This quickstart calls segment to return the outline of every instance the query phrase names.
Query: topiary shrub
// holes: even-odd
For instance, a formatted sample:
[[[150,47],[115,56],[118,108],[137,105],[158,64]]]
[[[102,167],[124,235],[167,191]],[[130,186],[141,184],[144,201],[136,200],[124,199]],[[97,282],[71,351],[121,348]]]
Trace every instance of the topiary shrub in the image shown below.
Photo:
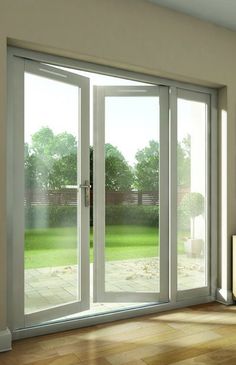
[[[204,210],[204,198],[202,194],[197,192],[190,192],[185,195],[182,200],[180,204],[179,211],[182,216],[188,219],[190,218],[192,223],[192,237],[194,240],[195,236],[195,218],[200,215],[203,214]]]

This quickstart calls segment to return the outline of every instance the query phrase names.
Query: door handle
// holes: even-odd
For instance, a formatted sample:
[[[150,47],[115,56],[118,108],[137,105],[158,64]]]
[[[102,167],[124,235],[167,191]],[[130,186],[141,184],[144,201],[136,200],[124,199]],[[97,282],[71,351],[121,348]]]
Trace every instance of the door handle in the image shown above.
[[[90,185],[88,180],[85,180],[84,184],[80,184],[79,187],[80,188],[85,190],[85,207],[89,207],[90,205]]]

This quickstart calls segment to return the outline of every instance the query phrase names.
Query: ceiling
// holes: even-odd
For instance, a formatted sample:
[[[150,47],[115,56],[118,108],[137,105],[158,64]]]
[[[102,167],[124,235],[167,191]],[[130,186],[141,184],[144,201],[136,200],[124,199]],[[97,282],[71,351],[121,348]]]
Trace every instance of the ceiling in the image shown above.
[[[236,31],[236,0],[148,0],[161,6],[169,8],[201,19],[230,29]]]

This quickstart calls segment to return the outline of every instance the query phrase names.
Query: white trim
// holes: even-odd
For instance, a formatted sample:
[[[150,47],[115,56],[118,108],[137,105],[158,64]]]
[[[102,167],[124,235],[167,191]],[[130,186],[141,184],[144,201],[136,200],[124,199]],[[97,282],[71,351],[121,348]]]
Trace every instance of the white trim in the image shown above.
[[[94,254],[93,277],[93,298],[94,302],[99,302],[100,300],[101,293],[105,293],[105,259],[104,255],[105,247],[105,174],[105,153],[104,149],[105,141],[105,115],[104,92],[104,88],[99,90],[95,85],[94,90],[94,123],[93,127],[94,131],[93,152],[93,176],[94,182],[93,186],[94,192],[93,210],[94,242]]]
[[[94,193],[94,302],[119,302],[128,303],[139,302],[143,303],[148,302],[167,302],[169,298],[168,279],[168,268],[169,264],[168,253],[168,170],[165,163],[168,159],[168,143],[169,139],[168,130],[168,88],[166,87],[139,85],[141,86],[97,86],[94,90]],[[160,219],[163,226],[160,235],[160,292],[144,292],[118,291],[116,292],[106,291],[105,284],[106,280],[105,275],[105,182],[105,155],[104,151],[105,141],[105,97],[117,97],[147,97],[154,96],[159,97],[160,111],[159,121],[160,141],[160,153],[162,162],[160,168],[160,186],[159,190],[161,199],[161,208],[160,215],[164,215]]]
[[[0,352],[3,352],[8,351],[12,349],[12,336],[10,331],[7,327],[5,330],[0,330]]]
[[[234,304],[233,295],[231,290],[227,290],[219,288],[217,288],[216,293],[216,301],[218,302],[226,305],[230,305]]]
[[[140,97],[140,96],[144,97],[148,97],[159,96],[160,88],[158,85],[152,85],[154,86],[148,85],[133,86],[129,86],[123,85],[125,86],[99,86],[97,87],[100,94],[101,90],[103,91],[103,95],[104,97],[108,96],[115,97],[119,96],[128,97]]]
[[[28,328],[24,329],[14,330],[12,335],[14,340],[42,335],[46,334],[55,333],[61,331],[76,329],[90,326],[94,325],[107,323],[121,320],[128,319],[151,314],[156,314],[160,313],[164,311],[172,310],[205,303],[209,303],[215,301],[215,297],[207,296],[209,297],[192,298],[194,299],[171,303],[166,303],[162,304],[154,305],[153,304],[133,309],[129,309],[92,316],[86,317],[79,319],[69,320],[55,323],[45,324],[40,326]]]
[[[12,251],[12,265],[11,269],[12,281],[10,287],[12,291],[11,305],[12,311],[12,319],[13,327],[20,328],[25,326],[24,317],[24,198],[21,203],[16,204],[19,197],[24,197],[24,110],[24,60],[19,60],[19,62],[14,62],[14,58],[11,58],[9,64],[9,72],[10,76],[9,83],[9,92],[12,93],[11,98],[7,104],[10,111],[12,107],[11,121],[9,118],[9,124],[8,128],[12,130],[12,135],[7,136],[11,139],[12,151],[11,149],[8,164],[8,169],[10,165],[11,167],[12,180],[7,181],[9,202],[8,209],[9,218],[7,224],[12,227],[12,233],[8,232],[10,235],[7,239],[11,239]]]
[[[159,142],[160,146],[159,169],[159,216],[159,229],[160,269],[160,302],[170,301],[169,300],[170,295],[169,290],[169,268],[170,264],[169,255],[169,171],[166,165],[169,160],[169,88],[165,86],[159,86],[159,92],[160,96],[159,99],[160,109]]]
[[[125,78],[136,81],[158,85],[179,87],[186,90],[197,91],[205,94],[209,94],[216,93],[216,90],[212,88],[185,82],[181,82],[165,78],[158,77],[136,72],[130,71],[109,66],[106,66],[84,61],[80,61],[72,59],[65,57],[52,55],[45,53],[34,51],[16,47],[8,47],[9,51],[17,57],[37,61],[44,63],[48,63],[60,66],[87,71],[103,74],[109,75],[114,77],[118,77]]]
[[[177,98],[183,99],[185,100],[197,102],[209,104],[209,94],[206,94],[200,93],[197,91],[192,91],[181,88],[183,87],[178,87],[177,90]]]
[[[218,273],[219,277],[217,282],[219,289],[217,293],[217,298],[219,290],[223,293],[223,297],[227,298],[226,292],[232,289],[232,268],[231,245],[229,238],[229,229],[228,224],[229,216],[228,205],[229,189],[231,188],[232,182],[228,180],[228,173],[230,168],[228,160],[228,153],[229,127],[227,109],[227,88],[224,88],[219,91],[219,103],[218,107],[219,111],[218,121],[219,127],[219,152],[218,156],[219,160],[219,173],[218,177],[219,191],[219,219],[218,223],[219,229],[218,228],[219,236],[219,255],[218,266],[219,270]]]
[[[90,117],[89,113],[90,107],[90,79],[81,76],[78,80],[78,85],[80,86],[81,94],[81,104],[79,104],[80,112],[79,110],[80,120],[78,124],[79,130],[79,147],[78,145],[79,153],[79,167],[80,173],[78,177],[78,183],[83,185],[88,181],[90,185],[90,152],[89,148],[90,144]],[[86,206],[85,202],[86,200],[86,189],[80,189],[79,199],[80,217],[78,217],[79,221],[79,232],[80,236],[79,238],[81,251],[80,255],[81,275],[81,306],[80,311],[89,309],[90,303],[90,251],[90,206]]]
[[[176,296],[177,301],[179,301],[191,299],[195,297],[205,297],[210,295],[210,293],[209,284],[208,286],[199,288],[195,288],[184,290],[178,290],[177,293],[177,298]]]
[[[217,227],[219,226],[219,215],[218,186],[218,176],[219,178],[218,169],[219,156],[218,141],[218,134],[217,109],[217,96],[215,93],[211,95],[211,99],[210,103],[211,107],[210,114],[210,130],[211,140],[210,144],[211,152],[210,160],[211,162],[210,171],[211,177],[210,175],[211,194],[210,211],[211,215],[210,220],[210,240],[211,246],[210,250],[211,264],[211,271],[210,275],[211,281],[211,295],[214,296],[216,295],[217,281],[217,274],[218,266],[217,264],[219,255],[218,248],[219,250],[218,243],[219,236]]]
[[[57,68],[43,64],[37,61],[34,61],[24,60],[25,68],[25,72],[35,75],[41,76],[41,77],[50,79],[51,80],[56,80],[60,82],[62,82],[66,84],[74,85],[81,88],[85,87],[89,87],[89,82],[86,82],[87,78],[83,76]]]
[[[10,301],[14,303],[11,306],[11,316],[13,316],[12,325],[13,328],[23,328],[27,326],[35,325],[47,320],[83,311],[89,309],[90,301],[89,302],[90,294],[89,290],[90,276],[89,253],[89,207],[85,206],[84,201],[84,191],[78,191],[78,204],[79,212],[78,217],[79,231],[78,242],[80,247],[78,250],[79,255],[78,270],[81,274],[78,279],[78,291],[80,294],[76,301],[68,303],[32,313],[25,314],[24,301],[24,276],[25,272],[24,267],[24,229],[25,231],[24,212],[24,73],[28,72],[55,80],[74,85],[78,87],[78,127],[79,131],[78,162],[78,186],[89,179],[89,80],[88,78],[60,70],[54,72],[54,68],[34,62],[15,57],[9,54],[9,90],[12,94],[10,99],[13,104],[9,103],[9,130],[13,134],[8,136],[10,143],[8,165],[14,167],[8,171],[9,187],[8,195],[9,197],[8,210],[9,220],[8,225],[12,227],[12,233],[8,232],[8,238],[12,243],[12,264],[11,281],[12,292]],[[46,77],[42,70],[44,67],[47,70]],[[62,80],[60,77],[60,72],[63,76]]]
[[[172,303],[176,302],[177,292],[177,91],[176,87],[170,87],[170,108],[169,129],[170,133],[169,152],[169,172],[170,178],[169,191],[170,201],[169,222],[170,248],[170,299]]]
[[[160,312],[166,310],[183,307],[191,305],[213,301],[215,297],[214,287],[215,287],[217,273],[216,262],[217,256],[214,250],[212,253],[212,264],[211,268],[212,272],[212,296],[194,298],[187,300],[176,302],[176,274],[177,270],[176,259],[172,259],[171,263],[175,266],[170,265],[171,269],[170,281],[171,283],[171,302],[165,304],[151,305],[136,309],[130,309],[120,312],[106,314],[79,319],[60,322],[61,323],[46,324],[37,327],[14,331],[14,339],[38,335],[40,334],[56,332],[62,330],[87,326],[98,323],[102,323],[116,320],[124,318],[129,318],[141,315]],[[172,93],[177,87],[187,90],[211,95],[211,100],[215,102],[217,93],[216,90],[202,86],[194,85],[161,78],[114,68],[105,66],[98,65],[86,62],[82,62],[58,56],[52,56],[47,54],[30,51],[17,48],[9,48],[9,52],[10,58],[18,57],[31,60],[77,69],[125,78],[132,80],[141,81],[145,83],[164,85],[171,87]],[[212,208],[214,215],[212,219],[211,238],[217,245],[217,213],[215,213],[217,209],[217,188],[212,188],[212,202],[215,208]],[[217,137],[217,132],[212,132],[212,156],[214,156],[213,152],[217,150],[217,144],[215,140]],[[170,239],[171,243],[171,252],[174,253],[176,249],[176,245],[172,238],[176,227],[173,226]],[[8,208],[12,205],[11,188],[9,186],[8,194],[9,202]],[[11,225],[8,225],[8,240],[11,245]],[[216,116],[216,106],[212,104],[212,118]],[[170,178],[175,180],[175,172],[170,170]],[[170,103],[173,107],[176,102],[170,98]],[[12,112],[12,105],[9,106],[9,116]],[[10,279],[11,275],[12,265],[8,271]],[[217,166],[217,161],[213,160],[214,166]],[[7,317],[11,319],[13,311]],[[11,217],[10,210],[8,210],[8,217]],[[8,132],[11,133],[11,127],[9,126]],[[11,172],[9,172],[7,177],[11,177]],[[171,140],[173,142],[173,130]],[[170,152],[173,156],[173,148]],[[10,305],[12,300],[10,295]],[[99,214],[99,207],[98,210],[96,214]],[[218,180],[215,178],[214,183]],[[175,193],[170,191],[170,194]]]
[[[179,290],[177,285],[177,300],[187,299],[191,297],[209,295],[211,291],[213,294],[216,288],[212,286],[211,270],[215,265],[211,255],[214,246],[212,246],[211,237],[212,230],[216,231],[217,223],[217,212],[214,212],[214,216],[213,221],[215,225],[213,226],[211,220],[212,209],[217,207],[217,191],[215,186],[212,191],[215,181],[212,179],[217,175],[217,170],[213,172],[212,162],[213,154],[215,151],[217,139],[216,127],[212,133],[211,129],[213,123],[211,123],[211,114],[212,110],[211,101],[211,95],[207,94],[204,94],[194,91],[183,90],[182,88],[177,88],[177,100],[180,98],[190,101],[203,103],[207,106],[205,119],[206,118],[205,136],[206,144],[206,162],[205,177],[206,197],[207,201],[206,208],[206,216],[205,223],[206,227],[205,242],[206,247],[205,256],[205,286],[198,288],[183,290]],[[213,256],[216,260],[217,253]],[[215,205],[211,206],[213,200]],[[216,164],[217,158],[214,161]],[[216,235],[213,236],[216,240]],[[177,110],[176,119],[178,112]],[[215,164],[214,167],[217,167]]]

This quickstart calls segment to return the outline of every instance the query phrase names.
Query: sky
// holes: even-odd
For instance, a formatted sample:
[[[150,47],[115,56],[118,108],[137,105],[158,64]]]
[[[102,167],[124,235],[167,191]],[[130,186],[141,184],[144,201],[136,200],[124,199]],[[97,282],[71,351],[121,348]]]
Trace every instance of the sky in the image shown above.
[[[79,105],[78,90],[77,86],[71,85],[28,73],[25,73],[25,142],[30,144],[32,135],[42,127],[50,127],[56,135],[65,131],[74,135],[78,139],[78,109]],[[135,155],[137,151],[147,146],[150,140],[159,140],[159,97],[153,97],[136,96],[126,97],[106,97],[105,106],[105,122],[106,128],[105,133],[106,139],[106,143],[110,143],[117,147],[122,153],[128,162],[133,165],[135,161]],[[112,77],[89,73],[80,71],[79,73],[85,76],[90,76],[90,114],[92,120],[93,110],[93,98],[92,91],[94,85],[107,85],[140,86],[144,84],[133,81]],[[91,137],[90,142],[92,145],[92,123],[90,123],[90,131]]]
[[[72,85],[31,74],[25,72],[25,142],[30,144],[32,135],[43,127],[48,127],[52,129],[55,134],[66,132],[73,134],[78,141],[78,113],[80,100],[77,86]],[[159,141],[159,98],[156,96],[151,97],[143,96],[117,96],[113,97],[106,97],[105,104],[105,142],[110,143],[117,147],[122,153],[130,165],[134,165],[135,161],[135,155],[137,151],[147,146],[150,140],[154,140]],[[90,82],[90,142],[92,145],[93,133],[92,129],[93,107],[93,85],[129,86],[141,86],[145,84],[134,81],[87,72],[83,71],[73,70],[73,72],[89,78]],[[179,102],[178,139],[180,141],[189,134],[193,133],[192,127],[202,115],[202,108],[198,108],[197,103]],[[192,123],[188,123],[191,119]]]

